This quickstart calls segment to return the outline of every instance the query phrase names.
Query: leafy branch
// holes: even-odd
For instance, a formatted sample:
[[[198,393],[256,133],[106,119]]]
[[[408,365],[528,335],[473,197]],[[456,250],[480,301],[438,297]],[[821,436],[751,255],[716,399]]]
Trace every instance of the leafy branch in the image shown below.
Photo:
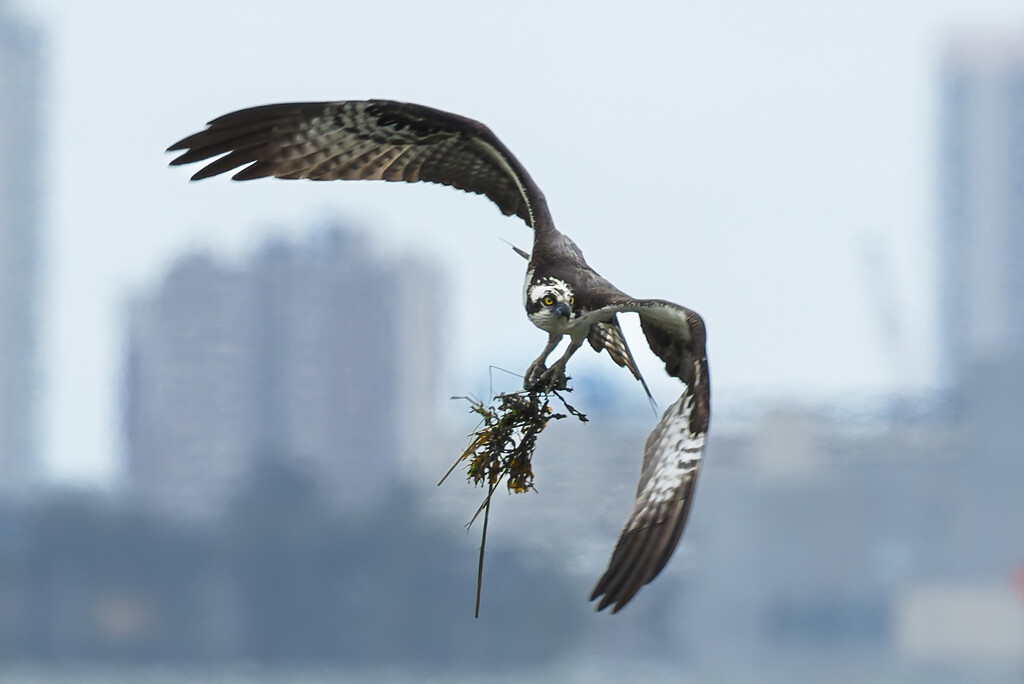
[[[524,390],[496,395],[491,405],[485,405],[477,399],[468,397],[452,397],[469,401],[471,412],[482,417],[475,431],[470,434],[470,444],[438,483],[442,484],[460,464],[466,463],[467,479],[477,486],[486,486],[489,491],[466,527],[470,528],[482,512],[484,517],[478,566],[475,611],[475,618],[479,616],[483,566],[490,507],[492,496],[504,480],[510,493],[522,493],[534,489],[534,474],[532,468],[532,459],[538,437],[550,421],[566,418],[567,414],[554,412],[550,404],[552,396],[557,397],[568,413],[586,423],[587,417],[568,403],[558,390],[547,389],[530,391]]]

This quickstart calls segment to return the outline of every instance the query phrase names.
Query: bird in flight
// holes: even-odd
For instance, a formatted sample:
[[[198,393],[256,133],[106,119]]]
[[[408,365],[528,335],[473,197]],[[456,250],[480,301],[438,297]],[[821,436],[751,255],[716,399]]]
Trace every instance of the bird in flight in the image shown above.
[[[591,593],[599,611],[609,606],[616,613],[661,572],[679,542],[689,512],[702,459],[710,414],[710,391],[703,319],[693,311],[663,299],[638,299],[625,294],[591,268],[574,242],[556,229],[543,194],[526,170],[490,129],[478,121],[421,105],[383,100],[271,104],[240,110],[209,121],[207,128],[172,145],[168,151],[182,151],[170,164],[207,163],[191,177],[193,181],[232,171],[235,181],[267,177],[320,180],[375,180],[438,183],[488,197],[505,214],[519,216],[534,231],[532,251],[515,250],[528,260],[523,292],[525,310],[531,322],[548,334],[547,344],[525,373],[524,389],[538,391],[565,389],[568,359],[587,341],[598,352],[605,349],[615,363],[628,369],[647,389],[619,326],[618,314],[636,313],[650,349],[665,363],[665,372],[683,382],[681,397],[669,407],[647,439],[635,501],[604,573]],[[570,340],[564,353],[548,367],[547,359],[566,335]]]

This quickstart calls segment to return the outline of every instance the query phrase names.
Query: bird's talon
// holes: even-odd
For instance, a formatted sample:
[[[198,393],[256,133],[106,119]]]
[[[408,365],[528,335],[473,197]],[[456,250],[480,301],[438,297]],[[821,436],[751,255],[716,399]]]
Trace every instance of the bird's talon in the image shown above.
[[[528,369],[524,377],[524,389],[528,391],[537,391],[544,384],[548,369],[542,364],[533,363]]]
[[[545,375],[545,385],[549,391],[565,390],[567,384],[567,378],[565,374],[564,369],[556,365],[550,369]]]
[[[562,367],[556,365],[549,369],[542,366],[538,368],[531,367],[525,376],[524,389],[531,392],[541,392],[562,391],[567,389],[568,379]]]

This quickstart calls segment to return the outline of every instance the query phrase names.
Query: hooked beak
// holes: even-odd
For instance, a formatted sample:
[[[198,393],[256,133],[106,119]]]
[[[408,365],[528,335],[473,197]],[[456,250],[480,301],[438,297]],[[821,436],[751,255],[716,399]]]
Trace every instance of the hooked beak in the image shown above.
[[[567,320],[571,318],[572,311],[568,304],[563,302],[554,307],[554,313],[555,313],[567,319]]]

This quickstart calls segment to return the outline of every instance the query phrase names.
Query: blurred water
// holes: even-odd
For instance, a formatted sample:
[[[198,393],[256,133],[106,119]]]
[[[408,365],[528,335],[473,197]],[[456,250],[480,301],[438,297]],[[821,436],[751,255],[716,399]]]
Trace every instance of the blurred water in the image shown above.
[[[494,672],[487,681],[503,684],[523,682],[574,684],[598,684],[640,681],[650,684],[672,683],[677,684],[705,683],[740,684],[807,684],[825,682],[832,684],[961,684],[999,684],[1022,681],[1024,669],[1011,670],[950,668],[837,668],[824,666],[776,670],[745,667],[722,671],[692,671],[672,666],[612,660],[574,660],[534,671]],[[423,674],[383,667],[370,669],[272,669],[238,666],[221,668],[137,667],[105,668],[88,667],[46,668],[0,668],[0,680],[6,684],[278,684],[335,684],[339,682],[364,682],[368,684],[474,684],[481,681],[481,675],[452,672]]]

